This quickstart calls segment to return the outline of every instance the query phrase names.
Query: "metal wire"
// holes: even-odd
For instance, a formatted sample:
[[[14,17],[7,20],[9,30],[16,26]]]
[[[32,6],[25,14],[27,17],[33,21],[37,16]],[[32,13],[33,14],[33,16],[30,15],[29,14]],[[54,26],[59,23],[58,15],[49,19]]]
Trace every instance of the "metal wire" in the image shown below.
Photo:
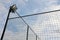
[[[28,17],[38,15],[46,14],[49,13],[56,12],[60,11],[60,9],[56,10],[46,12],[38,13],[34,14],[26,15],[20,17],[8,18],[10,19],[14,19],[24,17]]]

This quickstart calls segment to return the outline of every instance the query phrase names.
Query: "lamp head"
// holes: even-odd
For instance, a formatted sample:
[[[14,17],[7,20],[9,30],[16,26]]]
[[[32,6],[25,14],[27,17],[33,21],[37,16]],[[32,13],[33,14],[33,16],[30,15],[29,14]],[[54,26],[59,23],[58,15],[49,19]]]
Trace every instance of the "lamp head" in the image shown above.
[[[15,13],[15,12],[17,9],[16,4],[15,4],[11,6],[10,7],[10,12]]]

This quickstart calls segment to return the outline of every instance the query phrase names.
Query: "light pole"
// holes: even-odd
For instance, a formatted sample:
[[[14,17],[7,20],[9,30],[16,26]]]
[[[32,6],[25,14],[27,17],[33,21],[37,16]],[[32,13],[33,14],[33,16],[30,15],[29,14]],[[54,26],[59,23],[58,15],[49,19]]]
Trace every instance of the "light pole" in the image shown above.
[[[0,40],[4,40],[3,39],[6,29],[9,18],[10,12],[15,13],[15,12],[17,8],[15,4],[11,6],[10,7],[8,14],[4,27],[1,37],[1,39]]]

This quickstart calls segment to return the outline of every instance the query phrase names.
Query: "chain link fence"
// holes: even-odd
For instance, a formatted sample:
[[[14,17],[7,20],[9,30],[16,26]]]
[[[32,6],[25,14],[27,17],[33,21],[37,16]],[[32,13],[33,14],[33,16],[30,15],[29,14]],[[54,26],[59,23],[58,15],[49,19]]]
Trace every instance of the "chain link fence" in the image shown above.
[[[16,18],[18,19],[12,19],[8,21],[8,23],[5,34],[3,40],[40,40],[37,35],[38,34],[35,34],[33,30],[28,26],[25,24],[24,23],[20,18]]]

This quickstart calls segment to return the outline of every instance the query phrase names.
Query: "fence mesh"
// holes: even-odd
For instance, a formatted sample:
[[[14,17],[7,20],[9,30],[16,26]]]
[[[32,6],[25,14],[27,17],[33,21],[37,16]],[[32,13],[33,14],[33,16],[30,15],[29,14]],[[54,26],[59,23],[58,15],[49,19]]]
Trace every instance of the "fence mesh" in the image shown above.
[[[28,30],[29,30],[28,33],[28,38],[27,35],[27,28],[28,26],[19,18],[15,19],[13,19],[8,21],[8,23],[4,37],[4,40],[36,40],[36,36],[32,30],[30,28],[30,26]],[[26,39],[27,38],[29,39]]]
[[[28,26],[20,18],[17,18],[17,19],[11,19],[11,20],[9,20],[4,37],[4,40],[60,40],[60,15],[59,15],[59,12],[54,12],[50,14],[50,13],[49,14],[39,15],[39,16],[32,17],[29,20],[31,20],[31,23],[32,21],[35,21],[35,23],[31,31],[30,26],[29,29],[28,29],[29,31],[28,31],[28,37],[27,37],[27,28]],[[35,30],[37,34],[37,35],[32,30]],[[35,19],[35,18],[37,18],[37,20],[33,20],[33,18]],[[24,20],[27,20],[29,17]],[[40,38],[37,37],[40,36]],[[30,22],[30,21],[27,21]],[[39,35],[37,36],[37,35]],[[58,13],[58,14],[57,13]],[[31,19],[32,19],[32,20]],[[28,38],[28,39],[27,38]]]

